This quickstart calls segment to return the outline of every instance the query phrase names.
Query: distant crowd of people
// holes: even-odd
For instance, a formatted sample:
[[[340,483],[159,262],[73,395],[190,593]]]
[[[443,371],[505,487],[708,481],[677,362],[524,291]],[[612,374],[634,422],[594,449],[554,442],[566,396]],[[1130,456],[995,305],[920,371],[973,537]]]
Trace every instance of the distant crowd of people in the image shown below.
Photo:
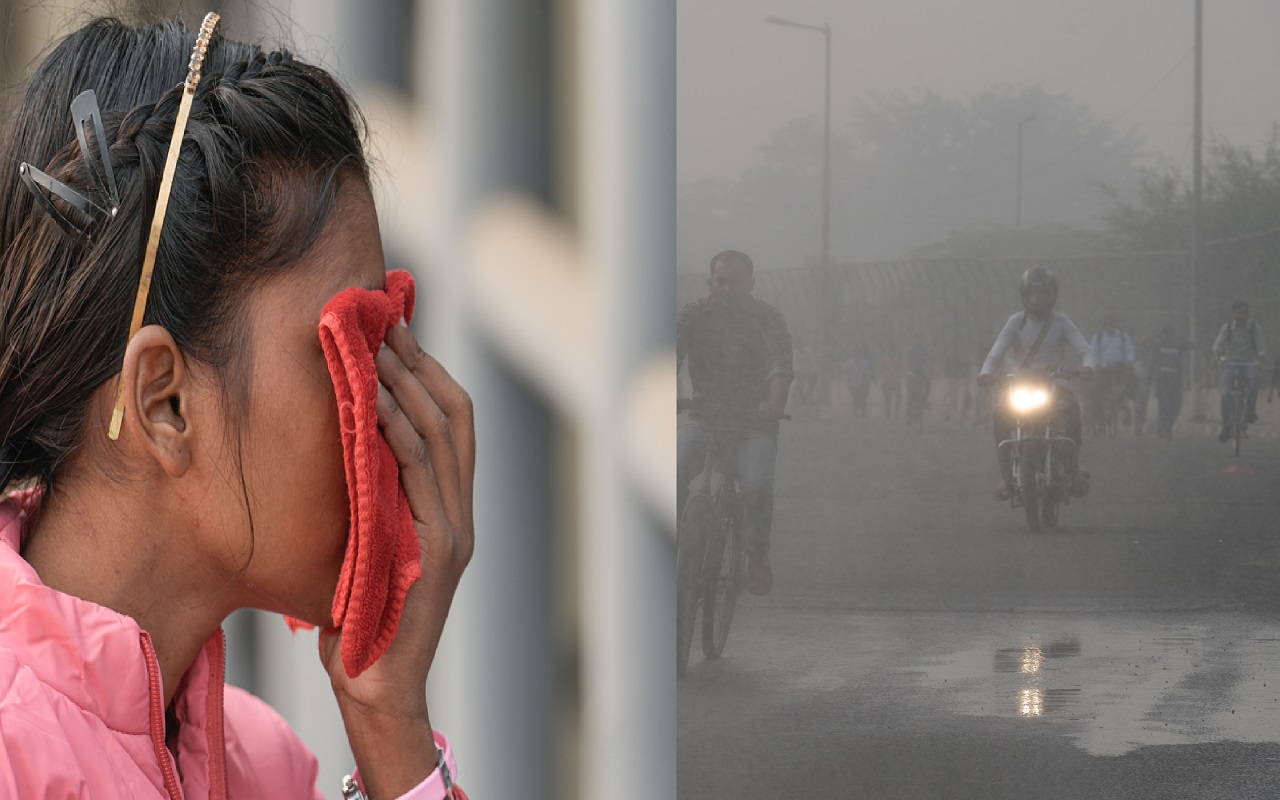
[[[893,420],[902,416],[914,381],[929,408],[931,396],[938,402],[934,414],[947,422],[986,424],[993,408],[987,392],[975,385],[974,365],[982,363],[994,336],[989,329],[981,332],[968,349],[952,341],[933,349],[921,334],[904,347],[890,345],[876,350],[861,342],[823,367],[814,349],[797,337],[794,348],[796,390],[790,408],[802,415],[815,415],[821,407],[838,408],[842,403],[829,389],[834,384],[846,388],[849,415],[857,420],[874,415]],[[1083,402],[1085,423],[1097,436],[1108,435],[1107,408],[1115,407],[1116,425],[1140,436],[1148,431],[1148,407],[1155,401],[1154,435],[1172,439],[1174,422],[1179,418],[1188,381],[1188,360],[1197,345],[1166,323],[1157,334],[1137,340],[1115,316],[1108,316],[1089,342],[1098,370]],[[1251,350],[1256,357],[1262,347],[1252,344],[1260,335],[1259,323],[1248,318],[1247,305],[1239,311],[1245,322],[1227,322],[1219,333],[1206,365],[1213,369],[1227,363],[1226,350],[1234,335],[1238,351]],[[1264,384],[1271,399],[1280,391],[1280,354],[1269,364],[1246,368],[1254,399]],[[1225,396],[1232,367],[1222,367]],[[1246,418],[1256,420],[1256,398],[1250,405]]]

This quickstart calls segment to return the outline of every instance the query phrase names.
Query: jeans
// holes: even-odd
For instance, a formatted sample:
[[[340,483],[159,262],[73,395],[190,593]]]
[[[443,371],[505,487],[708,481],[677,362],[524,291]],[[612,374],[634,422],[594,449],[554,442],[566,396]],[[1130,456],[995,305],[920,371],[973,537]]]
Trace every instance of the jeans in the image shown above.
[[[1223,425],[1228,427],[1233,422],[1230,405],[1232,401],[1230,393],[1235,374],[1239,370],[1243,370],[1246,378],[1247,390],[1246,421],[1256,420],[1256,398],[1259,390],[1260,364],[1237,365],[1224,364],[1221,373],[1221,397],[1220,406]]]
[[[738,478],[744,499],[744,508],[747,531],[747,548],[750,555],[764,557],[769,554],[771,525],[773,509],[773,487],[777,442],[775,434],[749,432],[741,435],[735,442],[727,462]],[[679,424],[677,456],[678,508],[682,513],[689,494],[690,482],[700,475],[704,467],[708,446],[712,443],[713,427],[701,419],[686,418]]]

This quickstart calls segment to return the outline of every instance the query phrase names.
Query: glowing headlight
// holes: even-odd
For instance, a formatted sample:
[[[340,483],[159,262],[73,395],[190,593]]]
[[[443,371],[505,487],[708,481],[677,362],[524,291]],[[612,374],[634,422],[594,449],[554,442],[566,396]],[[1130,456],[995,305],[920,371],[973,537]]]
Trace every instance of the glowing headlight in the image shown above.
[[[1048,393],[1042,389],[1030,389],[1020,387],[1013,389],[1010,398],[1011,406],[1016,411],[1025,413],[1042,407],[1048,402]]]

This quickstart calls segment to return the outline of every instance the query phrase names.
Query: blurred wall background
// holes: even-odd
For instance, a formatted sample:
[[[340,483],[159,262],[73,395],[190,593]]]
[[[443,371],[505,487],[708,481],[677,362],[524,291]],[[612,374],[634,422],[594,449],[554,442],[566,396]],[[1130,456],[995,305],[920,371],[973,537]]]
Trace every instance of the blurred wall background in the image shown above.
[[[208,9],[221,12],[226,36],[287,44],[299,55],[333,69],[353,88],[370,124],[379,179],[376,188],[389,266],[410,269],[420,284],[416,335],[469,388],[476,405],[479,445],[476,496],[477,552],[460,588],[428,688],[434,725],[452,736],[464,785],[473,797],[496,800],[660,798],[675,795],[675,695],[671,627],[674,616],[674,352],[675,0],[242,0],[95,2],[0,0],[0,116],[4,115],[30,66],[53,40],[98,14],[179,16],[194,27]],[[229,619],[229,679],[262,695],[285,715],[321,759],[321,788],[334,797],[352,761],[312,633],[292,637],[278,617],[247,613]]]

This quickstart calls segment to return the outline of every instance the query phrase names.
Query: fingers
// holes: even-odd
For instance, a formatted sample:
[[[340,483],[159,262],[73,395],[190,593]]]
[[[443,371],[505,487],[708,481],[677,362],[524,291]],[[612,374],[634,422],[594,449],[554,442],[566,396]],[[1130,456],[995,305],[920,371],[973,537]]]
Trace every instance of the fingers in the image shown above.
[[[400,479],[406,493],[413,516],[420,523],[434,523],[436,510],[445,507],[432,463],[426,445],[387,387],[379,382],[376,403],[380,427],[400,467]]]
[[[407,327],[398,324],[388,331],[387,342],[405,367],[427,389],[432,400],[448,421],[459,469],[459,481],[466,508],[470,509],[474,482],[475,454],[476,449],[473,406],[469,395],[437,360],[422,350]]]
[[[376,357],[379,379],[386,389],[379,392],[379,414],[387,434],[403,466],[416,482],[429,475],[437,491],[422,496],[428,503],[437,502],[470,549],[472,500],[474,479],[475,441],[472,405],[468,395],[436,360],[422,351],[406,326],[397,325],[387,333],[387,344]],[[425,468],[413,466],[419,461]]]

